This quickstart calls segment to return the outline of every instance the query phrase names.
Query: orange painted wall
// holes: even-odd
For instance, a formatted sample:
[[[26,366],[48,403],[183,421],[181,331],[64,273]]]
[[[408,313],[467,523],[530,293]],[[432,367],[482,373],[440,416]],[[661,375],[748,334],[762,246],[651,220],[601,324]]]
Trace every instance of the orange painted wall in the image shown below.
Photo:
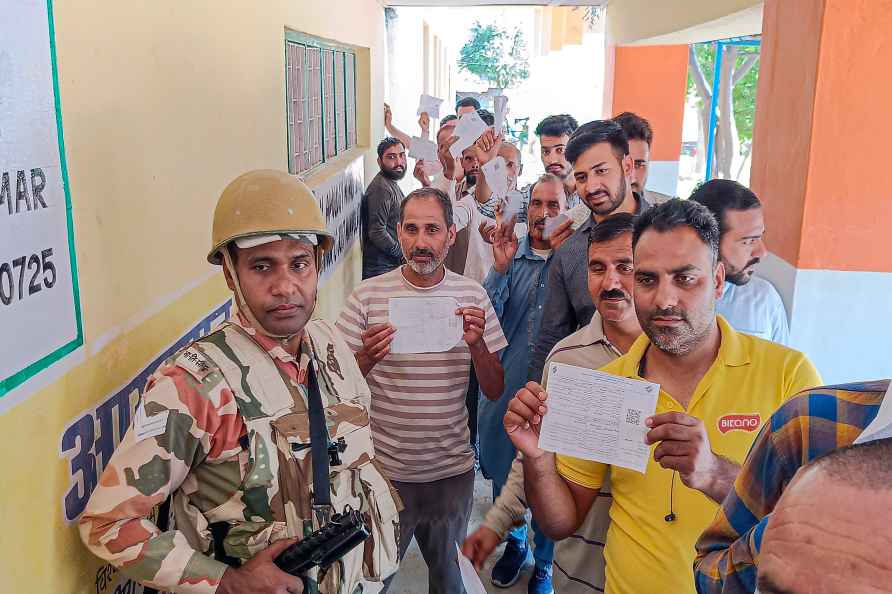
[[[678,161],[680,155],[685,96],[687,83],[688,45],[670,45],[666,46],[641,46],[615,47],[612,116],[627,110],[633,112],[649,120],[654,132],[654,141],[650,159],[658,161]]]
[[[762,58],[754,136],[752,187],[765,203],[770,249],[798,268],[855,271],[892,272],[892,201],[884,195],[892,185],[892,168],[884,162],[892,126],[888,113],[892,100],[892,81],[884,74],[892,60],[892,45],[887,34],[892,28],[892,0],[766,0],[764,11]]]
[[[804,268],[892,272],[892,202],[888,195],[892,182],[892,169],[886,161],[892,129],[892,81],[888,74],[892,58],[892,43],[889,36],[892,29],[892,0],[826,0],[818,74],[807,198],[804,219],[804,232],[799,267]]]
[[[799,0],[795,2],[770,0],[764,4],[762,42],[754,128],[754,141],[750,186],[764,204],[767,231],[766,240],[769,250],[794,265],[798,265],[809,163],[815,92],[824,0]]]

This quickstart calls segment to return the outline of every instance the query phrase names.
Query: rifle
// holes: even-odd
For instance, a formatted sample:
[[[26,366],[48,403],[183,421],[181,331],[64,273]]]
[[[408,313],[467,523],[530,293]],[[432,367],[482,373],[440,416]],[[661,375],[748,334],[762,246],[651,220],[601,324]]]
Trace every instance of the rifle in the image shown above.
[[[333,515],[327,524],[282,552],[274,561],[279,568],[292,575],[300,577],[315,566],[325,569],[368,538],[370,534],[359,511],[350,509],[348,505],[344,512]]]

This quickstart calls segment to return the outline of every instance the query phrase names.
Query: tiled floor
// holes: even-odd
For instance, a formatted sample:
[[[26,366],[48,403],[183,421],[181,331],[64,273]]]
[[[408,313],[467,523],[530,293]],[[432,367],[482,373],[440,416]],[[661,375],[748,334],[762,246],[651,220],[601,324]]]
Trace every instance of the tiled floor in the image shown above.
[[[427,569],[416,543],[413,541],[402,563],[398,574],[388,594],[427,594]],[[491,504],[491,485],[478,472],[475,484],[474,506],[469,528],[469,534],[478,527]],[[525,594],[527,590],[527,580],[532,571],[532,565],[526,568],[520,580],[513,586],[507,589],[497,588],[490,583],[490,571],[492,566],[501,555],[504,545],[501,545],[487,562],[481,575],[481,580],[489,593],[498,594]]]

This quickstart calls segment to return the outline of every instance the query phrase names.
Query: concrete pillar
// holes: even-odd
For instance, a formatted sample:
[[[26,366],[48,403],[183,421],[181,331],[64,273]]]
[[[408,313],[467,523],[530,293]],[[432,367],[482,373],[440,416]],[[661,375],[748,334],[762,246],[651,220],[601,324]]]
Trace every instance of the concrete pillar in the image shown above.
[[[633,112],[645,118],[650,122],[654,135],[654,141],[651,150],[651,163],[647,189],[675,197],[677,184],[687,79],[688,45],[665,45],[661,46],[636,46],[616,47],[613,60],[612,104],[612,108],[609,117],[625,111]]]
[[[765,205],[768,246],[773,253],[761,272],[779,288],[790,314],[792,346],[807,353],[828,383],[886,377],[892,375],[888,344],[892,321],[892,202],[884,195],[892,184],[892,168],[884,164],[892,129],[888,108],[892,103],[892,83],[882,74],[892,58],[888,32],[892,27],[892,0],[767,0],[764,7],[761,67],[757,100],[751,185]]]

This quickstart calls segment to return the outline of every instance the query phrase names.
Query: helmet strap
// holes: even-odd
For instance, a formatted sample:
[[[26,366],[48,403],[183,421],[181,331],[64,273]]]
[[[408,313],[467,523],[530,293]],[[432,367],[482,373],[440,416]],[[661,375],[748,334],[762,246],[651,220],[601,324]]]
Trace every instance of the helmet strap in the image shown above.
[[[252,327],[262,334],[266,336],[280,341],[284,349],[292,339],[300,334],[300,332],[288,335],[281,335],[270,332],[262,326],[253,313],[244,297],[241,287],[239,278],[229,250],[229,245],[221,246],[220,252],[224,260],[223,265],[229,273],[235,288],[237,303],[239,310],[248,320]]]

